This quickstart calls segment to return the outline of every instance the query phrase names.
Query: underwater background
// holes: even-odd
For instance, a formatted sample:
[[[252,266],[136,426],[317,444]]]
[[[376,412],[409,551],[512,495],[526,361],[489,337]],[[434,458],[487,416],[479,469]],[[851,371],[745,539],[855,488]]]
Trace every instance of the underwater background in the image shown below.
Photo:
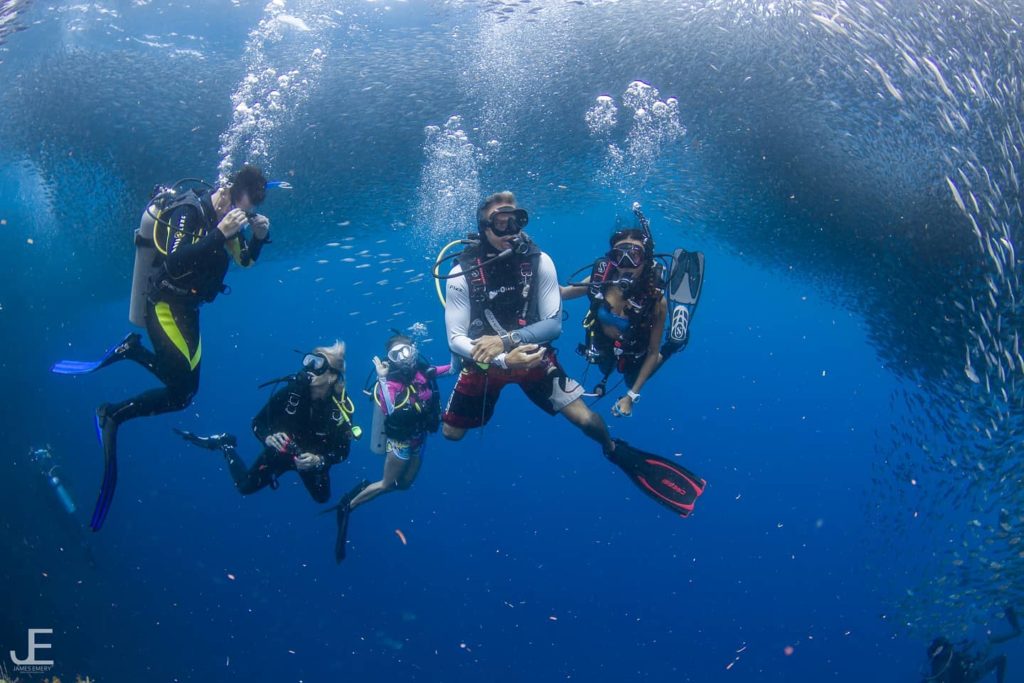
[[[102,681],[567,680],[920,681],[928,642],[937,635],[980,640],[1024,594],[1022,427],[1021,283],[1022,7],[1021,2],[577,0],[371,2],[363,0],[8,2],[0,5],[0,376],[7,457],[0,463],[1,652],[25,650],[27,628],[53,628],[53,675]],[[353,514],[346,563],[333,563],[334,521],[310,501],[296,476],[284,477],[280,490],[242,498],[234,492],[221,457],[185,445],[170,429],[238,432],[247,460],[258,451],[247,424],[269,395],[256,384],[296,369],[300,351],[341,338],[348,344],[348,384],[360,387],[391,328],[427,327],[423,348],[436,362],[447,358],[443,320],[430,269],[440,247],[470,231],[479,198],[509,188],[530,213],[529,233],[555,260],[561,281],[605,251],[614,221],[640,201],[662,252],[678,246],[706,253],[708,275],[688,346],[648,384],[632,419],[611,418],[609,398],[595,404],[616,436],[683,463],[710,482],[692,517],[680,520],[645,498],[568,422],[545,417],[516,390],[506,391],[491,424],[456,444],[432,436],[416,485]],[[120,431],[120,491],[101,534],[82,530],[102,473],[91,416],[97,404],[135,394],[153,381],[128,363],[75,379],[48,374],[58,358],[93,358],[126,333],[135,228],[153,185],[195,175],[211,181],[250,160],[294,188],[272,191],[264,205],[273,236],[256,269],[230,272],[231,293],[203,309],[204,367],[200,394],[186,411],[132,422]],[[332,470],[335,495],[380,472],[381,460],[358,441],[348,461]],[[68,516],[26,453],[49,443],[78,511]],[[573,301],[557,347],[569,375],[580,378],[583,301]],[[1024,647],[1012,642],[1008,681],[1024,680]],[[359,397],[355,422],[369,426],[369,402]]]

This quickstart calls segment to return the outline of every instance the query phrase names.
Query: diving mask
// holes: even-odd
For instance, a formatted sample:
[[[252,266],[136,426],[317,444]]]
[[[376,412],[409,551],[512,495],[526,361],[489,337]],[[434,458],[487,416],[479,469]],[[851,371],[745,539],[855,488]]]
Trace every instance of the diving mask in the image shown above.
[[[303,370],[315,376],[319,376],[333,369],[325,355],[317,353],[309,353],[304,356],[302,363]]]
[[[415,367],[417,359],[417,351],[414,345],[406,343],[397,343],[388,350],[387,356],[390,364],[399,370],[409,370]]]
[[[627,243],[613,248],[609,253],[608,257],[611,264],[617,268],[640,268],[644,264],[646,252],[644,246],[637,244],[629,244]]]
[[[486,225],[497,237],[504,237],[519,233],[528,223],[529,219],[526,210],[509,206],[499,208],[491,213],[487,220]]]

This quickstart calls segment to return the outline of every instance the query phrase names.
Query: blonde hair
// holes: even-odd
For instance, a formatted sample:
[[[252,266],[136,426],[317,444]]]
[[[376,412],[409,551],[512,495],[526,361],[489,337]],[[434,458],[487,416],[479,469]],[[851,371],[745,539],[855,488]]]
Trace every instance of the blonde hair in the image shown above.
[[[323,355],[326,358],[331,369],[338,374],[338,378],[335,388],[338,393],[342,392],[345,379],[345,353],[346,347],[344,342],[336,340],[334,344],[330,346],[318,346],[313,349],[311,353]]]
[[[516,206],[516,198],[513,192],[507,190],[494,193],[486,197],[481,203],[478,208],[477,217],[479,227],[484,227],[488,219],[487,209],[496,204],[509,204]]]

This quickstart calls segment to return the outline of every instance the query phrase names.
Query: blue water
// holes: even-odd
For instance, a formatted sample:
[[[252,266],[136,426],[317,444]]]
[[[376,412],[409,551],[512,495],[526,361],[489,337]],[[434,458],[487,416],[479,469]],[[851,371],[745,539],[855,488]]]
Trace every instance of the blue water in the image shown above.
[[[901,601],[918,578],[911,558],[939,552],[932,535],[908,536],[884,519],[913,520],[914,509],[900,506],[883,445],[902,415],[891,399],[947,356],[926,328],[936,273],[962,250],[944,186],[915,177],[936,205],[881,203],[902,197],[903,171],[877,159],[856,169],[887,168],[892,177],[835,183],[827,152],[771,136],[804,101],[767,87],[761,110],[727,92],[692,98],[680,66],[704,59],[664,35],[621,26],[622,44],[642,43],[660,58],[648,65],[600,63],[531,99],[528,83],[512,80],[501,117],[488,119],[488,92],[468,86],[441,55],[473,3],[387,11],[346,4],[355,28],[333,45],[348,67],[364,53],[378,60],[373,74],[326,70],[322,82],[269,137],[268,166],[297,189],[273,192],[265,205],[274,236],[257,268],[229,273],[230,294],[203,309],[203,385],[193,405],[180,413],[133,421],[121,429],[119,491],[102,533],[83,532],[102,471],[91,415],[97,404],[134,395],[154,382],[143,370],[123,363],[84,378],[49,375],[56,358],[93,358],[125,333],[132,259],[129,231],[152,185],[186,175],[216,176],[218,135],[230,125],[230,94],[244,74],[241,52],[263,6],[192,8],[202,21],[152,27],[175,4],[121,8],[109,28],[73,28],[102,9],[28,7],[28,31],[7,37],[0,81],[21,89],[20,111],[0,127],[0,379],[7,395],[2,420],[9,456],[0,467],[3,601],[0,650],[24,652],[26,628],[53,628],[53,674],[104,681],[557,681],[918,681],[928,632],[904,628]],[[617,437],[685,464],[710,482],[692,517],[680,520],[641,495],[595,446],[561,418],[547,418],[514,389],[504,392],[492,423],[457,444],[432,436],[416,485],[359,509],[351,517],[348,560],[334,565],[334,516],[321,517],[296,476],[285,476],[279,490],[238,497],[221,457],[183,445],[170,429],[238,432],[247,461],[260,449],[247,427],[269,394],[255,384],[295,370],[299,351],[339,339],[347,343],[349,386],[360,387],[391,328],[426,323],[431,357],[445,359],[443,314],[429,277],[410,284],[406,268],[427,274],[439,245],[471,226],[418,226],[416,198],[423,185],[423,125],[441,125],[452,112],[465,115],[470,138],[483,149],[488,129],[501,138],[503,151],[481,163],[481,192],[511,188],[531,212],[530,233],[566,276],[602,251],[614,217],[642,199],[663,252],[677,246],[706,253],[708,275],[688,346],[647,387],[632,419],[612,419],[608,400],[595,404]],[[602,147],[589,140],[581,118],[597,92],[617,92],[642,76],[683,101],[689,140],[638,188],[597,182]],[[202,62],[178,55],[164,66],[175,75],[199,68],[217,87],[187,82],[159,113],[137,98],[158,55],[119,36],[149,34],[174,42],[187,30]],[[44,442],[51,446],[79,511],[69,520],[23,454]],[[363,478],[378,479],[382,462],[363,441],[331,473],[335,497]],[[556,347],[569,374],[581,379],[585,368],[575,349],[586,304],[574,301]],[[587,2],[598,35],[578,33],[581,50],[612,41],[613,9]],[[909,227],[920,217],[939,217],[940,237]],[[545,128],[568,110],[574,119],[567,134]],[[355,421],[369,428],[369,402],[359,397]],[[756,59],[721,76],[738,83]],[[1011,681],[1024,654],[1011,646]],[[877,106],[844,92],[863,111]],[[385,86],[360,95],[363,81]],[[864,141],[863,154],[888,152]],[[401,108],[410,88],[421,98]],[[720,2],[723,18],[741,11]]]

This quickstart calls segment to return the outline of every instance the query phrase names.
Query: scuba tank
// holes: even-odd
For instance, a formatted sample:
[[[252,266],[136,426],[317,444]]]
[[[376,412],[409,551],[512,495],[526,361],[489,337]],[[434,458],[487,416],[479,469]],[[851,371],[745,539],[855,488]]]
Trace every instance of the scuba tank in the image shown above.
[[[386,452],[386,444],[387,438],[385,434],[385,414],[375,402],[371,407],[372,413],[372,419],[369,445],[371,452],[383,456]]]
[[[57,473],[58,467],[54,460],[48,448],[31,449],[30,458],[39,466],[41,475],[45,478],[48,485],[54,492],[60,504],[69,515],[73,515],[76,511],[76,507],[69,493]]]
[[[139,327],[145,327],[147,303],[153,284],[159,273],[161,261],[154,242],[154,234],[156,218],[154,214],[155,206],[151,204],[147,206],[141,218],[139,227],[134,232],[135,256],[128,318],[131,323]]]
[[[202,235],[185,235],[175,231],[161,216],[166,212],[184,204],[191,204],[202,212],[196,188],[202,191],[213,191],[213,186],[200,179],[185,178],[168,187],[161,185],[155,186],[141,218],[139,228],[134,231],[135,256],[129,310],[129,321],[136,326],[145,327],[146,311],[149,296],[160,275],[164,255],[172,251],[178,242],[188,239],[194,242]],[[157,234],[157,223],[161,226],[161,235]]]

